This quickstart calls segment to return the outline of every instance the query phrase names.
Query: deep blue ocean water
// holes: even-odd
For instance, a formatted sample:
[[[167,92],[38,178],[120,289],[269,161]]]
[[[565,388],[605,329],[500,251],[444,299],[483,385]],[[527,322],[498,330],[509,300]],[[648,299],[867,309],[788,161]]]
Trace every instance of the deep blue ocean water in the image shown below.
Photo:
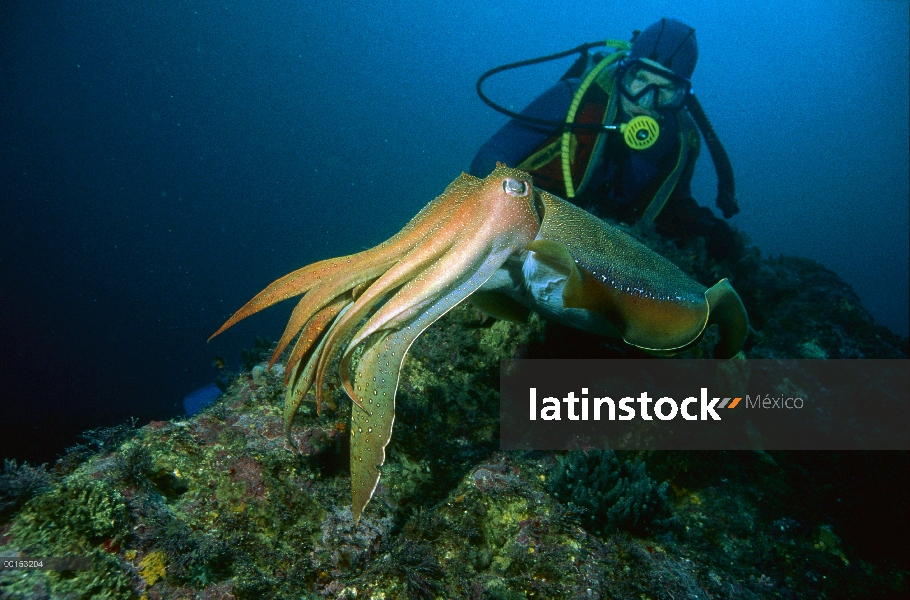
[[[551,2],[202,2],[12,2],[0,8],[0,456],[50,461],[85,428],[119,423],[133,415],[144,421],[181,414],[183,398],[218,375],[210,361],[220,354],[234,370],[256,334],[278,338],[292,306],[280,306],[242,323],[208,345],[205,340],[228,316],[273,279],[315,260],[357,251],[388,238],[470,164],[476,149],[505,121],[476,98],[475,78],[492,66],[567,49],[583,42],[628,35],[663,16],[677,16],[696,27],[701,56],[692,84],[728,151],[735,169],[741,213],[733,220],[767,255],[786,254],[814,257],[853,285],[879,323],[908,334],[908,3],[882,0],[743,3],[660,1],[592,4],[582,12]],[[488,94],[517,110],[556,80],[572,59],[502,75],[488,84]],[[694,182],[694,194],[704,205],[713,205],[715,178],[705,151]]]

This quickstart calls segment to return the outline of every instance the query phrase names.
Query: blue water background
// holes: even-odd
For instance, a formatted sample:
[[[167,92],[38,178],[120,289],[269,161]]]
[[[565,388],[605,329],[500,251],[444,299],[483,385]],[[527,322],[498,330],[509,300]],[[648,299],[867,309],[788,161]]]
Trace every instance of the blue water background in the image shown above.
[[[187,415],[195,415],[213,403],[222,393],[217,384],[211,383],[187,395],[182,402],[184,410]]]
[[[692,83],[735,165],[741,213],[733,221],[766,253],[813,257],[850,282],[880,323],[906,335],[908,324],[908,3],[870,0],[753,3],[640,1],[626,3],[498,2],[181,1],[12,2],[0,6],[0,405],[0,455],[49,461],[83,429],[135,417],[163,419],[182,413],[181,398],[216,377],[211,358],[222,354],[234,370],[256,334],[278,338],[292,306],[282,305],[242,323],[208,345],[205,340],[227,317],[270,281],[311,261],[360,250],[385,240],[468,166],[477,148],[505,119],[479,102],[473,87],[477,77],[492,66],[562,50],[586,41],[629,35],[666,14],[696,26],[701,56]],[[556,80],[570,60],[502,75],[489,82],[489,94],[517,110]],[[693,190],[702,204],[713,206],[716,180],[706,151],[699,162]]]

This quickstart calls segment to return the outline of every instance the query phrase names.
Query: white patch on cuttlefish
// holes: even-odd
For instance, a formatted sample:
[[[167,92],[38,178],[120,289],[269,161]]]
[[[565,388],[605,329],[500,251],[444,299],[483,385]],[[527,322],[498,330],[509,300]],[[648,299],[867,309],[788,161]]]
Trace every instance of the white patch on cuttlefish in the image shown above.
[[[611,337],[621,337],[615,327],[600,315],[585,309],[563,307],[563,293],[568,277],[535,258],[535,252],[524,252],[507,260],[482,287],[484,291],[501,292],[545,317],[569,326]]]

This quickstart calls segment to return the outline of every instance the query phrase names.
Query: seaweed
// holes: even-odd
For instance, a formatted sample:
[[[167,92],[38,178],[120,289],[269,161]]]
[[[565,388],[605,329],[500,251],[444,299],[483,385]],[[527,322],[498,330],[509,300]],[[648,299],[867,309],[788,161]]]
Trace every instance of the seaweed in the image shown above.
[[[91,569],[84,571],[55,571],[31,573],[32,577],[21,578],[5,582],[0,579],[0,585],[9,588],[12,598],[20,585],[32,590],[35,585],[49,588],[58,597],[124,598],[131,596],[130,579],[120,562],[113,553],[120,549],[128,535],[131,520],[124,496],[105,482],[86,476],[76,476],[29,500],[13,518],[9,533],[20,551],[29,556],[84,556],[91,560]]]
[[[19,467],[14,459],[6,459],[4,463],[4,471],[0,476],[0,522],[3,522],[8,515],[17,510],[26,502],[32,498],[51,489],[54,481],[54,476],[48,472],[46,464],[34,467],[25,462]]]
[[[668,486],[667,482],[658,485],[648,476],[645,464],[640,458],[621,462],[612,450],[593,450],[586,452],[573,450],[560,460],[548,482],[548,488],[556,497],[581,515],[583,527],[598,535],[604,535],[618,529],[646,534],[666,529],[671,523],[666,493]]]
[[[182,521],[165,505],[150,502],[148,506],[149,518],[138,537],[141,545],[154,548],[148,555],[159,556],[162,563],[167,562],[166,573],[179,583],[203,587],[228,576],[233,556],[230,546],[224,541],[206,532],[195,531]]]
[[[125,442],[133,437],[138,431],[136,427],[137,419],[133,417],[127,422],[111,427],[101,427],[87,431],[80,436],[89,442],[89,444],[95,446],[96,453],[103,453],[112,451],[118,448]]]

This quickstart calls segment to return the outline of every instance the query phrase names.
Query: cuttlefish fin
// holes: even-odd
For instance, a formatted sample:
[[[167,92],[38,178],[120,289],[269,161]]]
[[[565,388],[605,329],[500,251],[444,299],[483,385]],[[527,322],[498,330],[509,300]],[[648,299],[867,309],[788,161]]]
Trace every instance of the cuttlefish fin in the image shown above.
[[[724,278],[705,292],[705,296],[708,306],[708,325],[717,323],[719,328],[720,340],[713,350],[714,358],[729,358],[735,356],[740,350],[745,342],[748,332],[748,317],[742,301],[731,285],[728,279]]]
[[[530,311],[527,307],[503,293],[495,291],[487,291],[479,290],[470,296],[470,303],[484,313],[495,318],[521,324],[526,322]]]
[[[748,331],[748,320],[744,306],[727,279],[722,280],[704,292],[704,302],[694,302],[665,298],[652,298],[625,293],[599,279],[578,265],[564,244],[551,240],[536,240],[527,245],[526,249],[533,251],[537,260],[546,264],[566,277],[563,293],[564,307],[585,309],[602,315],[619,331],[626,343],[656,354],[671,354],[698,342],[708,325],[718,323],[721,340],[714,349],[715,358],[728,358],[734,356],[742,347]]]
[[[403,360],[413,342],[433,323],[482,286],[510,254],[502,251],[491,255],[469,278],[456,282],[427,308],[414,314],[406,323],[395,323],[395,329],[381,329],[368,337],[352,382],[346,388],[353,401],[350,439],[352,499],[353,514],[356,523],[373,495],[380,477],[379,469],[385,462],[385,449],[390,440],[394,419],[395,399]],[[349,347],[342,358],[340,366],[342,381],[350,377],[353,347]]]

